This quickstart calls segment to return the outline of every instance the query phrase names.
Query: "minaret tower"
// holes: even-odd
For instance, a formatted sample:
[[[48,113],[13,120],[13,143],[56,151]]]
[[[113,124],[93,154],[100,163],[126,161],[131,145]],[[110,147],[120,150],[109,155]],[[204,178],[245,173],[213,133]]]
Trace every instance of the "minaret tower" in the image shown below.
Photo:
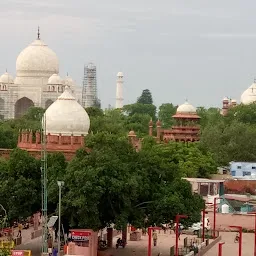
[[[123,74],[122,72],[118,72],[117,76],[116,93],[116,106],[117,110],[119,108],[123,108]]]

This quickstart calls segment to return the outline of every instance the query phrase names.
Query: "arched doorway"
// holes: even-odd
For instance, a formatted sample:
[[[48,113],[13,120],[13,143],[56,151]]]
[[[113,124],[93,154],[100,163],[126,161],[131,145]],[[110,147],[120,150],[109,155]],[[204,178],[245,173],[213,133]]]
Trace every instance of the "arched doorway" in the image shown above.
[[[4,119],[5,107],[5,103],[4,99],[0,98],[0,120],[3,120]]]
[[[34,105],[33,101],[26,97],[24,97],[20,99],[15,103],[15,118],[19,118],[23,115],[25,114],[25,113],[28,109],[29,108],[33,106],[34,106]]]
[[[50,99],[48,99],[45,103],[45,109],[46,109],[54,102]]]

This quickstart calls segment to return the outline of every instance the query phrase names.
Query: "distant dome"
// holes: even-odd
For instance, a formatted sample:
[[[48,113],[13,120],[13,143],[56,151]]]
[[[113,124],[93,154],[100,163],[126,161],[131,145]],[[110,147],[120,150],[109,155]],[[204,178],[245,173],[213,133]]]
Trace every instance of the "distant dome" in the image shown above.
[[[256,84],[255,82],[246,90],[245,90],[241,96],[241,103],[246,105],[250,104],[254,102],[256,102]]]
[[[197,112],[196,113],[196,108],[192,105],[186,101],[186,102],[178,107],[176,113],[179,114],[177,113],[186,114],[196,114]]]
[[[237,103],[237,100],[236,99],[232,99],[231,102],[232,103]]]
[[[46,133],[49,133],[53,135],[58,135],[60,134],[68,136],[72,135],[76,136],[87,135],[90,125],[90,120],[88,115],[84,108],[79,104],[71,94],[69,88],[66,86],[65,90],[58,98],[46,111],[43,118],[46,118]]]
[[[14,83],[14,79],[13,78],[10,74],[6,72],[6,73],[3,74],[0,78],[0,83],[7,84],[13,84]]]
[[[123,77],[123,72],[118,72],[117,75],[117,77]]]
[[[226,97],[222,99],[224,100],[222,101],[228,101],[230,100]]]
[[[53,74],[59,73],[59,64],[57,56],[54,51],[52,51],[42,40],[38,39],[33,42],[21,52],[17,58],[16,63],[16,68],[17,76],[49,76]]]
[[[63,80],[63,84],[66,86],[71,87],[75,85],[73,84],[75,84],[73,79],[69,76],[65,76],[67,77]]]
[[[48,84],[58,85],[62,85],[63,84],[62,81],[61,77],[57,74],[53,74],[48,80]]]

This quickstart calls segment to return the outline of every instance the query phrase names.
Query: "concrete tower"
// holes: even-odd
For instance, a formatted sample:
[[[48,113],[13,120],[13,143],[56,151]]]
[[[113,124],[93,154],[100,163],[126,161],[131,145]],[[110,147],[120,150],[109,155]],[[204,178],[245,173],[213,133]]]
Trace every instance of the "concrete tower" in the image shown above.
[[[117,110],[119,108],[123,108],[123,74],[122,72],[118,72],[117,77],[116,94],[116,106]]]

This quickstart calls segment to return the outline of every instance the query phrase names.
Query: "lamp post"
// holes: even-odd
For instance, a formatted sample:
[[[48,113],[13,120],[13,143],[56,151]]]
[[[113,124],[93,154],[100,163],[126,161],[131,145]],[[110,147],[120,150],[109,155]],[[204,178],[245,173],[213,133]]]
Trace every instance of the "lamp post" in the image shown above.
[[[61,241],[60,237],[61,231],[60,233],[61,227],[61,190],[64,185],[64,181],[57,181],[57,182],[59,189],[59,212],[58,210],[59,215],[58,220],[58,255],[60,256],[60,247]]]
[[[182,218],[188,218],[188,216],[186,215],[176,215],[176,221],[175,219],[176,224],[175,233],[176,233],[176,237],[175,250],[175,256],[178,256],[178,237],[179,235],[178,233],[179,229],[178,231],[179,220]]]
[[[217,206],[217,202],[218,198],[219,200],[223,199],[219,197],[215,197],[214,200],[214,217],[213,230],[214,234],[213,235],[214,240],[216,237],[215,232],[216,234],[216,214]]]
[[[238,229],[239,233],[239,246],[238,255],[241,256],[242,256],[242,226],[230,226],[230,228],[234,228]]]
[[[225,242],[220,242],[218,248],[218,256],[222,256],[222,247],[224,243],[225,245]]]
[[[148,227],[148,256],[151,256],[152,240],[152,230],[161,230],[161,228],[159,227]]]

